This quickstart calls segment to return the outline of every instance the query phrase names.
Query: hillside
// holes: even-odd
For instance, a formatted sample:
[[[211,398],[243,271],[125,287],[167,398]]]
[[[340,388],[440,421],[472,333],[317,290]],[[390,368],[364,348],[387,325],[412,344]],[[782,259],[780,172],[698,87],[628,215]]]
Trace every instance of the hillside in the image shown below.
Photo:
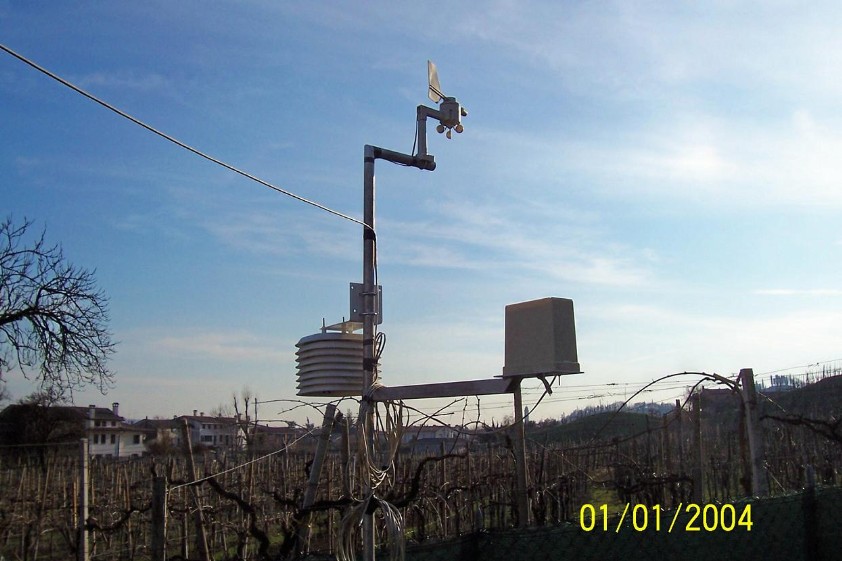
[[[819,419],[828,419],[833,416],[838,417],[842,411],[842,376],[832,376],[800,388],[786,392],[764,394],[769,398],[761,408],[761,412],[765,414],[802,416]]]
[[[657,418],[641,413],[635,413],[622,411],[618,413],[603,412],[577,419],[573,421],[548,427],[528,431],[528,437],[540,442],[585,442],[595,438],[601,441],[611,440],[616,437],[620,438],[646,431],[648,421],[653,426]]]
[[[649,428],[655,429],[661,425],[661,416],[623,410],[619,413],[601,412],[554,425],[528,429],[528,436],[539,442],[567,442],[582,443],[593,439],[603,442],[645,432],[649,422]],[[842,413],[842,376],[832,376],[802,387],[786,391],[771,391],[767,389],[760,397],[760,415],[791,416],[802,416],[814,419],[829,419]],[[719,426],[725,430],[732,430],[738,425],[741,412],[740,399],[737,394],[726,390],[709,390],[703,393],[702,417],[708,430]]]

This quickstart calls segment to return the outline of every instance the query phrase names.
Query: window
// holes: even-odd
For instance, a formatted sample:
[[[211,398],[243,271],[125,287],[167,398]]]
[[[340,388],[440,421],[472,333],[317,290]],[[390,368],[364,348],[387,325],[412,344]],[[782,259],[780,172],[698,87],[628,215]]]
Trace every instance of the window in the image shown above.
[[[110,440],[111,444],[115,444],[116,440],[116,435],[112,434]]]
[[[138,434],[134,434],[136,435],[133,435],[133,444],[138,445],[136,444],[140,444],[141,438],[142,437]]]
[[[98,444],[99,440],[99,436],[98,434],[94,434],[93,437],[93,444]]]
[[[204,442],[213,442],[213,436],[211,435],[204,435],[201,437],[201,441]]]

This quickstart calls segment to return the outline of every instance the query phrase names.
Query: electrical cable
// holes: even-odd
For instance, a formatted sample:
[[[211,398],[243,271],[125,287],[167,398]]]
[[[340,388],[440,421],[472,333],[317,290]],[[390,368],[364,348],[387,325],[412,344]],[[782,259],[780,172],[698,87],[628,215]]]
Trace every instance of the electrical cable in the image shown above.
[[[94,102],[162,138],[190,152],[277,192],[336,216],[361,225],[373,231],[373,228],[364,222],[277,186],[205,153],[151,126],[103,100],[84,90],[4,45],[0,44],[0,49],[56,81]]]

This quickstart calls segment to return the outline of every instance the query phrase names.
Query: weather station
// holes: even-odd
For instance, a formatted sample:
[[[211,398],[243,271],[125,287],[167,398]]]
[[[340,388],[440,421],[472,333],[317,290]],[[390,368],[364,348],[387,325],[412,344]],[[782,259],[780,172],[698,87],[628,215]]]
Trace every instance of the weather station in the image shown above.
[[[362,437],[360,465],[370,465],[376,442],[374,415],[378,403],[387,405],[409,400],[501,394],[513,394],[515,423],[511,427],[515,448],[517,479],[517,506],[521,527],[528,521],[527,477],[521,384],[524,379],[540,379],[549,395],[552,384],[560,376],[581,373],[577,352],[573,302],[564,298],[546,298],[508,305],[505,309],[505,363],[500,374],[489,378],[414,385],[388,386],[382,383],[378,369],[385,336],[377,330],[383,319],[382,289],[377,282],[377,238],[375,224],[375,161],[382,160],[431,172],[436,168],[434,156],[427,152],[427,119],[438,120],[436,131],[450,139],[453,131],[463,132],[462,118],[468,113],[457,99],[443,94],[435,65],[428,60],[428,96],[438,107],[417,106],[416,154],[405,154],[370,145],[364,146],[363,282],[350,284],[350,302],[348,319],[332,325],[322,325],[321,332],[301,339],[297,345],[298,395],[308,397],[361,397],[359,433]],[[363,525],[363,552],[365,561],[374,560],[375,538],[373,515],[378,507],[388,513],[389,506],[374,495],[381,480],[367,474],[364,478],[363,499],[360,504],[359,515],[354,521]],[[311,472],[311,482],[318,482],[317,466],[323,451],[317,451],[317,459]],[[335,407],[329,406],[325,414],[325,428],[331,424]],[[397,540],[404,539],[396,532]]]

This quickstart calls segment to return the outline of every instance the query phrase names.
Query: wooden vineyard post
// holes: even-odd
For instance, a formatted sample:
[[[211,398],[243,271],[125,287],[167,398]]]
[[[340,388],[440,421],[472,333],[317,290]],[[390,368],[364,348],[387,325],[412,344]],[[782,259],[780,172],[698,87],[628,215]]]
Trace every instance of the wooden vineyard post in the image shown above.
[[[211,561],[204,520],[201,501],[199,495],[198,487],[195,485],[190,485],[188,489],[193,501],[193,506],[195,510],[196,540],[196,544],[199,556],[202,561]],[[190,428],[186,419],[182,419],[182,435],[184,450],[187,458],[188,476],[191,482],[195,482],[198,479],[195,466],[190,435]]]
[[[153,480],[152,506],[151,510],[152,522],[151,549],[150,553],[152,561],[165,561],[166,557],[166,532],[167,510],[167,482],[165,477],[157,476]]]
[[[692,469],[693,491],[693,501],[697,504],[701,504],[704,499],[704,486],[703,441],[701,431],[701,392],[697,392],[693,394],[693,460]]]
[[[525,528],[529,525],[528,517],[529,509],[527,492],[528,488],[526,462],[525,443],[525,432],[523,410],[523,404],[520,380],[518,379],[515,386],[514,393],[514,397],[515,421],[513,429],[513,441],[516,464],[516,504],[518,515],[518,528]]]
[[[439,479],[438,488],[444,491],[444,487],[447,482],[447,469],[446,464],[447,460],[444,457],[446,453],[446,447],[444,442],[440,442],[440,452],[442,459],[439,463]],[[442,493],[440,503],[440,515],[442,531],[442,536],[446,538],[448,534],[448,504],[444,493]]]
[[[662,443],[664,470],[667,475],[671,475],[673,470],[671,452],[669,422],[669,415],[665,413],[662,417]]]
[[[764,496],[769,494],[768,484],[764,472],[764,461],[765,455],[763,442],[758,420],[757,399],[753,373],[753,369],[742,369],[739,374],[742,384],[742,397],[745,405],[746,421],[746,431],[748,436],[751,470],[752,494],[756,496]]]
[[[305,491],[302,506],[305,513],[299,529],[299,550],[306,554],[307,549],[307,542],[309,538],[312,514],[305,511],[314,504],[324,461],[334,424],[336,413],[336,406],[330,402],[326,407],[321,431],[316,452],[311,468],[308,482]]]
[[[677,450],[676,450],[678,457],[678,474],[683,477],[685,473],[684,450],[683,441],[684,437],[682,420],[683,414],[683,408],[680,399],[675,399],[675,407],[677,427],[676,431],[677,433]]]
[[[350,425],[348,417],[343,417],[341,427],[340,457],[341,463],[342,491],[342,496],[351,497],[351,485],[350,462],[351,455],[350,448]]]
[[[82,438],[80,442],[79,496],[78,504],[79,508],[78,526],[77,561],[90,561],[90,556],[87,525],[89,507],[88,498],[89,476],[89,443],[87,438]]]

